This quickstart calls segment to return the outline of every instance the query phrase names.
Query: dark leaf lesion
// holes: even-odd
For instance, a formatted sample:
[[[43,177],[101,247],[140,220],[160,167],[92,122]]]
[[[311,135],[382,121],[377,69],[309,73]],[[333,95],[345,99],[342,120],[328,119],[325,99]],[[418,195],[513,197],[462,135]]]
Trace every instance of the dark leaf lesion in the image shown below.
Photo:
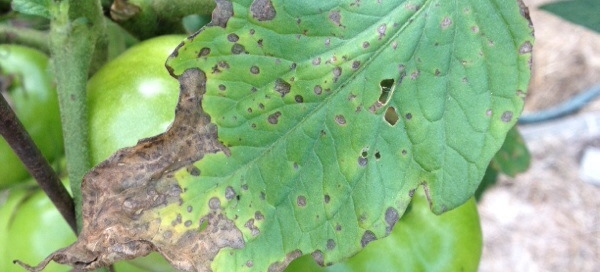
[[[78,269],[89,270],[106,266],[120,260],[131,259],[146,255],[153,251],[159,251],[175,268],[192,271],[201,271],[209,269],[211,260],[224,247],[240,248],[245,246],[241,231],[237,229],[234,223],[222,214],[220,205],[210,207],[210,213],[197,221],[186,224],[186,231],[179,233],[174,230],[163,228],[162,219],[152,211],[173,204],[179,205],[183,203],[181,196],[183,190],[174,176],[174,171],[181,169],[194,169],[193,163],[201,159],[207,154],[221,152],[229,156],[229,150],[218,141],[216,125],[211,123],[210,116],[203,111],[201,102],[206,89],[206,74],[199,69],[188,69],[179,77],[180,93],[175,119],[170,127],[165,133],[139,141],[136,146],[121,149],[93,169],[85,176],[82,184],[83,206],[83,229],[77,241],[70,246],[55,252],[35,267],[17,262],[30,271],[40,271],[51,261],[72,266]],[[200,226],[207,221],[204,230]]]

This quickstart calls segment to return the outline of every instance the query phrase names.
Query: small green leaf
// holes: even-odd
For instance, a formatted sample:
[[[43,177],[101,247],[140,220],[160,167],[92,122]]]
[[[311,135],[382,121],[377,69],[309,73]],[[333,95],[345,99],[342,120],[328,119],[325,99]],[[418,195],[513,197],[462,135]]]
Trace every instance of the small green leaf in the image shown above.
[[[528,169],[531,159],[530,154],[524,141],[517,128],[515,127],[508,132],[508,133],[505,141],[500,150],[497,152],[492,161],[492,166],[500,172],[505,174],[511,177],[515,177],[517,173],[522,173]]]
[[[25,14],[41,16],[46,18],[50,18],[49,8],[50,4],[50,0],[12,0],[12,9],[21,13]]]
[[[548,11],[565,19],[573,23],[580,25],[597,32],[600,33],[600,18],[599,14],[600,10],[600,1],[596,0],[572,0],[568,1],[562,1],[550,3],[540,6],[540,9]]]

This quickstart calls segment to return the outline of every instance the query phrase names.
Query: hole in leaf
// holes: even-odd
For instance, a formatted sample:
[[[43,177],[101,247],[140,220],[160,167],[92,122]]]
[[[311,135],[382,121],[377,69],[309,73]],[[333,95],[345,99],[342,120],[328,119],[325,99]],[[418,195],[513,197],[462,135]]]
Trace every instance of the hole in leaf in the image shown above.
[[[207,228],[208,224],[208,220],[202,219],[201,218],[200,225],[198,231],[199,232],[200,232]]]
[[[385,79],[380,81],[380,88],[381,92],[380,96],[378,100],[381,104],[387,104],[389,101],[393,92],[395,80],[393,79]]]
[[[386,122],[392,126],[394,126],[397,122],[399,118],[399,117],[394,107],[388,107],[386,110],[384,117],[384,119]]]

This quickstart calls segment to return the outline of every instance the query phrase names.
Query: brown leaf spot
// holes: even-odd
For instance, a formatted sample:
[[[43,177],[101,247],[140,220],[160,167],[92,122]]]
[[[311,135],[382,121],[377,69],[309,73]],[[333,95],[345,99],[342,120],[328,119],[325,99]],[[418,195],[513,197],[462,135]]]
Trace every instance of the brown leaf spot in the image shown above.
[[[388,207],[385,214],[385,220],[387,224],[386,231],[389,234],[394,226],[398,221],[399,219],[399,215],[398,211],[394,208],[392,207]]]
[[[367,48],[370,46],[370,43],[366,41],[362,43],[362,47],[366,49]]]
[[[203,47],[205,48],[202,48],[198,54],[198,57],[204,57],[210,54],[211,50],[211,49],[207,47]]]
[[[210,209],[215,210],[219,209],[221,206],[221,204],[219,198],[215,197],[213,197],[209,200],[208,204]]]
[[[361,167],[365,167],[368,163],[368,159],[364,157],[360,156],[359,155],[357,162],[358,160],[358,165]]]
[[[251,231],[251,235],[254,236],[258,236],[260,234],[260,230],[254,225],[255,220],[254,219],[250,219],[243,225]]]
[[[303,97],[300,95],[296,95],[294,98],[297,103],[303,103]]]
[[[192,165],[191,165],[186,168],[186,169],[189,174],[193,176],[200,176],[201,172],[200,173],[200,168],[199,170],[196,166]]]
[[[444,17],[444,18],[440,24],[442,29],[447,29],[452,23],[452,22],[451,18],[447,17]]]
[[[252,14],[253,17],[259,21],[268,21],[274,19],[276,15],[276,11],[273,6],[271,0],[254,0],[250,6],[250,10]]]
[[[233,16],[233,8],[232,3],[226,0],[216,0],[216,8],[213,10],[212,15],[212,20],[209,25],[214,25],[219,26],[225,28],[229,18]]]
[[[296,250],[286,254],[286,255],[285,259],[279,262],[272,263],[268,268],[268,272],[277,272],[282,271],[288,266],[290,262],[299,257],[302,256],[302,252],[300,250]]]
[[[335,25],[340,26],[341,26],[341,16],[340,11],[330,11],[328,16],[329,20],[335,24]]]
[[[531,42],[527,41],[520,46],[519,50],[519,54],[524,54],[531,53],[532,51],[533,46]]]
[[[509,111],[507,111],[502,114],[501,119],[504,122],[509,122],[511,121],[513,116],[513,112]]]
[[[296,204],[297,202],[297,206],[301,207],[305,207],[306,205],[306,197],[304,196],[298,196],[297,199]]]
[[[251,65],[250,72],[253,74],[259,74],[260,72],[260,70],[258,66],[253,65],[252,67]]]
[[[256,211],[254,215],[254,218],[257,220],[262,220],[264,219],[264,215],[259,211]]]
[[[245,53],[245,47],[242,45],[238,43],[235,43],[232,47],[231,49],[231,53],[234,54],[238,54]]]
[[[368,230],[366,231],[365,231],[361,239],[361,245],[363,248],[369,243],[377,239],[376,238],[375,234],[372,231]]]
[[[330,195],[326,194],[324,196],[324,200],[325,204],[328,204],[329,203],[331,199]]]
[[[332,250],[335,249],[336,245],[336,242],[332,239],[328,239],[327,242],[326,246],[328,250]]]
[[[318,250],[315,250],[315,251],[311,253],[311,257],[315,260],[315,262],[321,266],[324,266],[324,257],[322,251]]]
[[[340,125],[344,125],[346,124],[346,120],[344,116],[342,115],[336,115],[334,119],[336,123]]]
[[[225,198],[229,200],[233,199],[236,195],[235,191],[234,191],[233,187],[229,186],[227,188],[226,186],[225,194]]]
[[[239,40],[239,36],[238,35],[234,33],[231,33],[227,35],[227,38],[229,42],[237,42]]]
[[[291,85],[287,82],[284,80],[280,78],[278,78],[275,82],[274,90],[282,95],[280,96],[283,97],[290,92],[291,88]]]
[[[317,95],[321,95],[323,90],[321,86],[320,85],[316,85],[313,89],[314,93]]]
[[[281,115],[281,112],[278,111],[268,116],[267,120],[269,123],[274,125],[278,123],[278,119]]]
[[[337,82],[338,79],[342,72],[342,71],[341,67],[338,66],[334,68],[332,72],[333,74],[334,82]]]
[[[361,64],[361,62],[359,61],[353,61],[352,65],[352,69],[355,70],[359,68]]]
[[[385,35],[386,30],[387,26],[386,24],[380,24],[382,25],[378,26],[377,31],[379,36],[379,40],[381,40]]]
[[[312,60],[312,64],[316,66],[317,64],[318,66],[321,62],[321,59],[322,58],[318,57]]]

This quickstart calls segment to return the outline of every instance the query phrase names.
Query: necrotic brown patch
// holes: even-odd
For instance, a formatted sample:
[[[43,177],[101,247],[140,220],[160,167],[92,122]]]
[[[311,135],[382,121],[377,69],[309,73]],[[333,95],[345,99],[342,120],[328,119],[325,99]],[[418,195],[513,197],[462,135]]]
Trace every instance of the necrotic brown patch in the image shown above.
[[[316,85],[313,90],[315,91],[313,92],[317,95],[323,94],[322,93],[322,87],[320,85]]]
[[[236,43],[232,46],[231,51],[231,53],[234,54],[240,54],[245,52],[245,47],[242,45],[238,43]]]
[[[361,239],[361,246],[364,247],[369,243],[377,239],[375,235],[372,231],[368,230],[366,230]]]
[[[393,227],[399,219],[399,215],[398,211],[394,208],[392,207],[388,207],[385,214],[385,220],[388,226],[386,229],[387,233],[391,232],[391,231]]]
[[[306,197],[304,196],[298,196],[296,201],[298,206],[301,207],[305,207],[306,205]]]
[[[507,111],[502,114],[501,119],[504,122],[510,122],[512,120],[513,114],[511,111]]]
[[[234,33],[229,33],[227,37],[228,41],[233,42],[237,42],[239,40],[239,36],[238,35]]]
[[[346,120],[344,116],[342,115],[336,115],[335,118],[334,117],[336,123],[340,125],[344,125],[346,124]]]
[[[267,119],[270,124],[274,124],[273,125],[278,123],[278,119],[281,115],[281,112],[278,111],[274,113],[270,115],[269,115]]]
[[[233,7],[231,2],[224,0],[216,0],[216,8],[213,10],[212,15],[212,20],[210,24],[210,25],[214,25],[219,26],[225,28],[229,18],[233,16]]]
[[[211,49],[207,47],[203,47],[205,48],[202,48],[198,54],[198,57],[203,57],[209,55],[211,51]]]
[[[251,13],[254,18],[260,21],[268,21],[274,19],[276,15],[276,11],[273,6],[271,0],[254,0],[251,5],[250,8]]]
[[[280,96],[283,97],[290,92],[291,88],[291,85],[287,82],[284,80],[280,78],[278,78],[275,82],[274,90],[282,95]]]
[[[335,25],[340,26],[341,24],[341,15],[339,11],[330,11],[328,16],[329,20],[335,24]]]

